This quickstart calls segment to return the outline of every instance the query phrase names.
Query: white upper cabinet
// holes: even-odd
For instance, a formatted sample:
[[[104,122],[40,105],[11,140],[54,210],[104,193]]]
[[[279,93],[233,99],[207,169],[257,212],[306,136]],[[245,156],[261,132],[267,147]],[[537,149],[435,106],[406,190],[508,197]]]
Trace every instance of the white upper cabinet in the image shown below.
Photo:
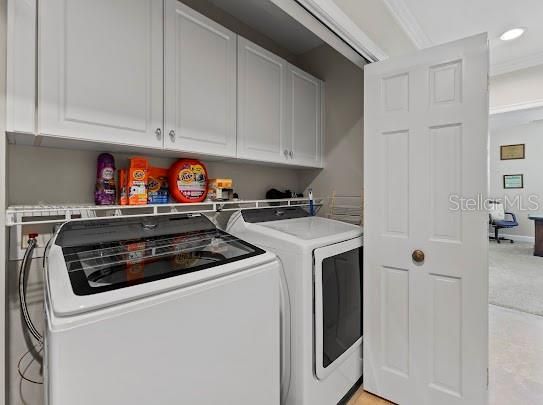
[[[203,156],[216,156],[304,167],[323,167],[323,128],[324,84],[280,57],[241,37],[176,0],[18,0],[8,2],[7,128],[15,142],[33,143],[35,134],[44,136],[43,144],[70,148],[82,146],[81,140],[100,150],[107,144],[174,151]]]
[[[238,42],[238,158],[271,162],[308,167],[323,167],[323,98],[324,86],[321,81],[293,66],[286,61],[243,38],[239,37]]]
[[[238,133],[237,152],[239,158],[270,162],[287,163],[289,150],[284,144],[288,129],[286,100],[287,70],[288,63],[281,58],[243,38],[238,37]]]
[[[35,133],[36,91],[36,26],[37,0],[17,0],[8,2],[7,56],[7,102],[6,109],[7,113],[6,128],[9,132]]]
[[[164,145],[166,149],[197,153],[230,157],[236,157],[236,91],[237,85],[236,74],[236,34],[203,16],[176,0],[165,0],[165,117],[165,136]]]
[[[47,0],[40,3],[39,15],[38,132],[42,134],[99,142],[103,142],[161,148],[163,143],[163,1],[151,0]]]
[[[289,147],[289,154],[292,164],[303,166],[318,167],[322,167],[323,163],[323,110],[324,88],[323,84],[320,80],[293,66],[289,65],[287,80],[288,80],[288,99],[287,103],[289,110],[289,114],[288,118],[289,124],[289,140],[285,142]]]

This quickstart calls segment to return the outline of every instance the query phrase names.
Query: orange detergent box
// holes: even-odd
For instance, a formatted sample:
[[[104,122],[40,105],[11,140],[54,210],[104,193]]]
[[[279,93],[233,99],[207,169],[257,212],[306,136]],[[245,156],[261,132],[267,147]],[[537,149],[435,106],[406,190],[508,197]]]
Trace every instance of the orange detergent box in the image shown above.
[[[154,167],[150,167],[148,173],[148,179],[147,196],[149,204],[167,204],[169,201],[168,171],[168,169]]]
[[[130,166],[128,170],[128,181],[127,185],[128,191],[128,199],[129,205],[147,205],[147,187],[149,166],[146,159],[140,157],[130,158]]]
[[[232,189],[233,187],[233,183],[232,179],[224,179],[219,178],[215,179],[209,179],[209,187],[211,188],[215,188]]]
[[[233,197],[233,183],[232,179],[209,179],[208,190],[208,197],[212,200],[222,201],[227,200],[231,200]]]
[[[128,174],[126,169],[120,169],[118,172],[118,180],[119,200],[119,204],[122,205],[128,205],[127,174]]]

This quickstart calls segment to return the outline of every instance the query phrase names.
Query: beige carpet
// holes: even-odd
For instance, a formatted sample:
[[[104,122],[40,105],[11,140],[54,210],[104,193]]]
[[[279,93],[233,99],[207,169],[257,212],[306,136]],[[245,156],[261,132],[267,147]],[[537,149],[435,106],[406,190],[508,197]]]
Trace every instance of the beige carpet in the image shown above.
[[[533,256],[533,244],[517,242],[512,244],[505,242],[497,244],[491,240],[490,244],[489,261],[490,265],[489,274],[489,302],[495,305],[543,316],[543,257]]]

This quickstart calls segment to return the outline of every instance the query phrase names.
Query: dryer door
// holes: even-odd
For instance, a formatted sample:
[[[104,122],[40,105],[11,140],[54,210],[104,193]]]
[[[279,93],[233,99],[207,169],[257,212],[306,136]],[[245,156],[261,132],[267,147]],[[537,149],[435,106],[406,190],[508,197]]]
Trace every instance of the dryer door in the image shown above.
[[[336,368],[355,350],[361,346],[362,341],[362,237],[314,250],[314,254],[315,338],[315,344],[316,374],[318,379],[324,379]]]

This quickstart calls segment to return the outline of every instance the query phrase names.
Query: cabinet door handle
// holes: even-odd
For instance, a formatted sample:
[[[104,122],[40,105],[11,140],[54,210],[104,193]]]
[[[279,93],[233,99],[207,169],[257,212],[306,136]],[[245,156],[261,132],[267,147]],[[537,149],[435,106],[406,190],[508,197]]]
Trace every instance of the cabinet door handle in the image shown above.
[[[162,134],[162,132],[161,128],[157,128],[155,131],[155,135],[160,139]]]
[[[295,157],[294,156],[294,154],[292,150],[289,152],[290,159],[291,158]]]
[[[174,130],[170,130],[169,135],[172,142],[174,142],[176,137],[176,134]]]

